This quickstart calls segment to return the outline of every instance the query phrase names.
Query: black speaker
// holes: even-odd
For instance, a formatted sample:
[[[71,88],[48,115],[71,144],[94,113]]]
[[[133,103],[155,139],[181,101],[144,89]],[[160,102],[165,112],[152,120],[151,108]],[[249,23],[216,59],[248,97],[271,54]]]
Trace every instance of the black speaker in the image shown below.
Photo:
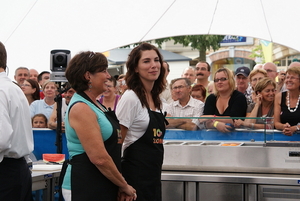
[[[71,56],[70,53],[71,53],[70,50],[52,50],[50,56],[50,70],[53,72],[65,72],[66,69]]]

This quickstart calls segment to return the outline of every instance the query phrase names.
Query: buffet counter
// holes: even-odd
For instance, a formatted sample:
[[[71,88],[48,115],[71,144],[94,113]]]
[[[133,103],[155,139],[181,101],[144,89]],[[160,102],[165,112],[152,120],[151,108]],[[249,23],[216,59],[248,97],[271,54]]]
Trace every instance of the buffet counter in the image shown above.
[[[223,133],[219,132],[215,129],[209,129],[192,131],[188,131],[177,129],[168,129],[165,136],[164,145],[165,153],[164,157],[162,177],[163,201],[231,201],[293,201],[300,200],[300,134],[296,133],[292,136],[284,136],[281,131],[271,129],[267,130],[263,129],[256,130],[246,129],[236,129],[228,133]]]

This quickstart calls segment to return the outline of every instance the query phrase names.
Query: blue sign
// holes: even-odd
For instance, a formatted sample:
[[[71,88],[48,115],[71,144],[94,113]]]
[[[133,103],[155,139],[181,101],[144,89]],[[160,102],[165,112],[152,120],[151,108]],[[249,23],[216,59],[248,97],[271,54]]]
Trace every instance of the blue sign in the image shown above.
[[[223,43],[235,43],[246,42],[247,38],[248,37],[238,36],[226,35],[222,41],[220,42]]]
[[[300,180],[298,180],[298,184],[300,184]]]

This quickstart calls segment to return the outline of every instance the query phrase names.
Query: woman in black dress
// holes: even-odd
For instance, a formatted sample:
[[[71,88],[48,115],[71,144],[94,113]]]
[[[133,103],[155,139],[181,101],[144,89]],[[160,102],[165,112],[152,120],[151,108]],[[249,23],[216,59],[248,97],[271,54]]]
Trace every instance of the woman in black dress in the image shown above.
[[[299,107],[300,93],[300,69],[297,67],[292,67],[287,70],[286,74],[287,73],[285,81],[286,87],[288,91],[277,94],[275,99],[274,110],[274,120],[276,129],[282,130],[285,135],[291,136],[295,132],[300,131],[300,111]]]

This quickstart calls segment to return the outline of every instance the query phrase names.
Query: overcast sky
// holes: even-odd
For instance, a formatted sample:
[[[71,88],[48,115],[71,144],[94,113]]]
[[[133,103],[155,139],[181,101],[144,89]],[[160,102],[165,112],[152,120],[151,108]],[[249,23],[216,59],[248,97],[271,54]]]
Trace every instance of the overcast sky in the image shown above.
[[[300,0],[279,1],[269,0],[244,0],[241,5],[241,0],[155,0],[148,1],[144,0],[38,0],[0,0],[0,40],[6,47],[8,54],[8,66],[10,70],[9,77],[13,78],[14,72],[17,67],[23,66],[36,69],[40,72],[44,70],[50,70],[50,51],[56,49],[65,49],[70,50],[72,56],[79,52],[88,50],[102,52],[133,43],[172,36],[204,34],[212,34],[246,36],[263,39],[300,50],[300,41],[296,29],[295,19],[300,19]]]

